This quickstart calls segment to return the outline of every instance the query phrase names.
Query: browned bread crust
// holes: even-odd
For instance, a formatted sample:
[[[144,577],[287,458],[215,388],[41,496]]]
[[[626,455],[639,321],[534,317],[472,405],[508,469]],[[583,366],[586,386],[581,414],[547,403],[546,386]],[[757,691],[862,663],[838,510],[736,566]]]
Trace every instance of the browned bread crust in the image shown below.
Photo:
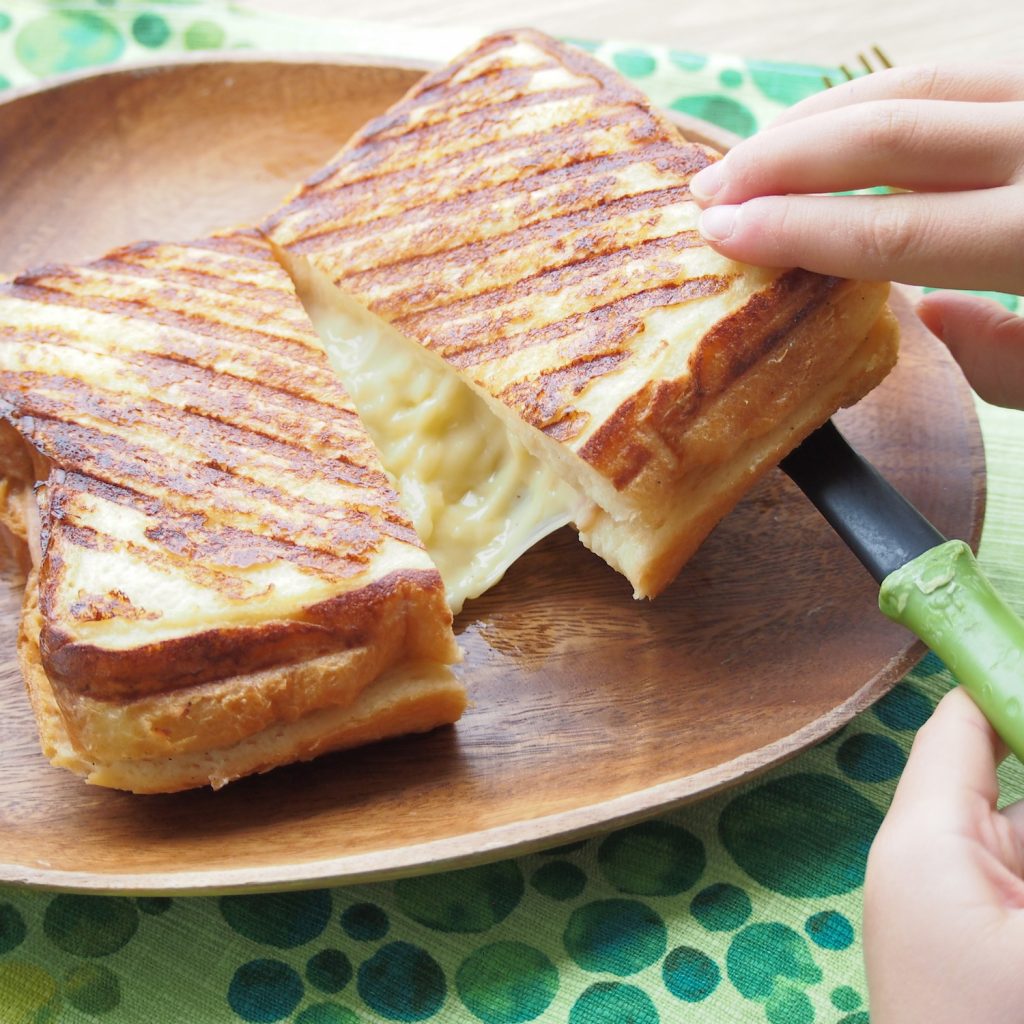
[[[467,706],[465,690],[447,666],[431,662],[407,663],[380,675],[341,704],[333,703],[303,713],[298,699],[286,694],[282,702],[295,713],[270,705],[260,709],[260,691],[275,683],[285,694],[291,680],[288,669],[238,676],[195,689],[213,698],[205,712],[205,724],[216,737],[216,745],[205,746],[189,740],[188,721],[195,691],[177,691],[152,699],[114,703],[82,698],[90,738],[98,741],[93,749],[77,740],[65,709],[56,698],[41,659],[38,642],[41,620],[31,579],[18,638],[19,663],[39,731],[43,752],[54,765],[70,770],[92,784],[140,793],[168,793],[208,785],[219,788],[231,781],[290,763],[392,737],[425,731],[457,721]],[[231,726],[246,710],[265,720],[265,725],[232,740]],[[162,737],[153,712],[159,702],[162,721],[178,732]],[[333,681],[351,682],[330,664],[318,667]],[[295,666],[294,673],[304,675],[307,666]]]
[[[678,458],[685,469],[674,478],[673,490],[634,519],[623,522],[599,512],[580,529],[583,542],[632,580],[640,596],[657,594],[668,585],[717,523],[767,471],[839,408],[854,403],[887,375],[897,356],[898,324],[886,308],[861,341],[841,323],[843,316],[856,314],[861,285],[857,282],[843,282],[850,295],[838,297],[841,305],[787,333],[785,346],[753,374],[746,375],[714,401],[703,403],[686,428],[686,453]],[[722,444],[737,444],[728,458],[721,457]],[[658,465],[646,465],[645,473],[657,473]]]

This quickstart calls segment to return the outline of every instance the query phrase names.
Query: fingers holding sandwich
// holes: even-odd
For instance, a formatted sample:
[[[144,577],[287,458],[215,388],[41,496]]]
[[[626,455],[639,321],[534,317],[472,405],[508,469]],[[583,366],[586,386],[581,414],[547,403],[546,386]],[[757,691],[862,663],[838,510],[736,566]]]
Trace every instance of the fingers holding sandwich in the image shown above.
[[[955,67],[894,70],[864,77],[806,100],[781,117],[774,126],[739,145],[691,180],[691,194],[702,208],[700,231],[711,246],[732,260],[768,266],[800,266],[819,273],[873,280],[887,279],[946,288],[972,288],[1024,294],[1024,266],[1018,257],[1024,234],[1024,72],[1010,67]],[[920,318],[949,348],[977,392],[991,403],[1024,407],[1024,321],[994,301],[947,293],[927,296],[919,305]],[[833,195],[881,184],[909,191],[885,195]]]
[[[704,211],[700,223],[701,233],[718,252],[737,261],[766,266],[798,266],[825,274],[869,280],[895,280],[909,284],[1024,292],[1024,269],[1017,258],[1024,225],[1008,226],[1008,188],[957,193],[842,197],[818,196],[765,196],[737,205],[712,206]],[[1012,200],[1023,208],[1017,219],[1024,220],[1024,196],[1014,194]]]
[[[733,148],[724,158],[696,175],[689,184],[693,197],[704,210],[699,229],[712,247],[732,259],[771,266],[800,266],[823,273],[939,286],[1024,292],[1024,267],[1018,256],[1024,232],[1024,72],[1010,67],[978,68],[957,67],[890,71],[863,77],[798,104],[770,128]],[[910,194],[858,196],[829,195],[879,185],[893,186]]]
[[[955,191],[996,187],[1013,182],[1024,173],[1024,103],[985,104],[981,103],[881,100],[848,106],[773,127],[737,145],[724,158],[697,174],[690,183],[691,193],[700,206],[742,203],[757,196],[840,192],[882,185],[918,191]]]

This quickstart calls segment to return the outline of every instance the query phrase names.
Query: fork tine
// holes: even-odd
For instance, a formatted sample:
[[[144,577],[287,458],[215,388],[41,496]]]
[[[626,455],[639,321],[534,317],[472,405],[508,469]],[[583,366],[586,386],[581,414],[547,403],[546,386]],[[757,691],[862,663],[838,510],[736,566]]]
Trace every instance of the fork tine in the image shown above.
[[[893,64],[879,46],[873,44],[872,50],[885,68],[892,68]]]
[[[878,45],[872,45],[871,50],[883,68],[889,69],[895,66]],[[868,56],[863,53],[858,53],[857,59],[866,74],[876,73],[879,69],[873,66]],[[841,64],[837,67],[848,82],[859,76],[859,70],[856,75],[845,64]],[[836,84],[830,76],[822,74],[821,79],[826,89],[834,88]]]

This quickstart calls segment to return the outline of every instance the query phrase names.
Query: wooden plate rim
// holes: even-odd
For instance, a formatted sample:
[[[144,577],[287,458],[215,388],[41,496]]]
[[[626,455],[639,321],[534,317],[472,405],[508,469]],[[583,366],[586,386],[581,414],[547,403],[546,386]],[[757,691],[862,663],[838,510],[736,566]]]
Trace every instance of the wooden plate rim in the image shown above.
[[[35,82],[9,88],[0,93],[0,105],[6,105],[29,96],[59,90],[86,80],[123,77],[134,78],[174,71],[183,66],[207,66],[214,71],[218,65],[259,64],[322,65],[406,70],[427,72],[439,66],[437,62],[409,58],[383,57],[361,54],[333,53],[318,53],[314,51],[266,51],[252,50],[230,51],[212,51],[206,50],[153,60],[144,59],[119,63],[115,66],[105,66],[85,68],[44,77]]]

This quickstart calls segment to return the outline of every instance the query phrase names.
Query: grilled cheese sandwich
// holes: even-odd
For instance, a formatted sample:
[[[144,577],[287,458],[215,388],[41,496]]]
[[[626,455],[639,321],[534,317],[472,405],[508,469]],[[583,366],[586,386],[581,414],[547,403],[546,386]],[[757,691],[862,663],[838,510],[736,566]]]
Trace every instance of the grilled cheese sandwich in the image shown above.
[[[459,374],[521,445],[575,491],[573,516],[583,541],[629,579],[637,597],[653,597],[670,582],[709,531],[763,473],[842,405],[855,401],[881,381],[896,360],[897,330],[885,304],[888,285],[734,264],[705,245],[695,226],[699,212],[688,191],[689,178],[718,155],[686,140],[644,97],[609,68],[534,31],[491,36],[445,68],[426,77],[391,109],[368,125],[262,225],[295,267],[306,264]]]
[[[164,791],[213,784],[352,743],[455,721],[465,706],[465,692],[448,667],[459,657],[441,579],[403,511],[345,391],[340,387],[284,273],[258,235],[236,232],[188,245],[136,245],[87,266],[45,268],[0,286],[0,400],[3,409],[4,523],[30,550],[34,562],[20,639],[20,658],[48,756],[96,783],[141,791]]]

